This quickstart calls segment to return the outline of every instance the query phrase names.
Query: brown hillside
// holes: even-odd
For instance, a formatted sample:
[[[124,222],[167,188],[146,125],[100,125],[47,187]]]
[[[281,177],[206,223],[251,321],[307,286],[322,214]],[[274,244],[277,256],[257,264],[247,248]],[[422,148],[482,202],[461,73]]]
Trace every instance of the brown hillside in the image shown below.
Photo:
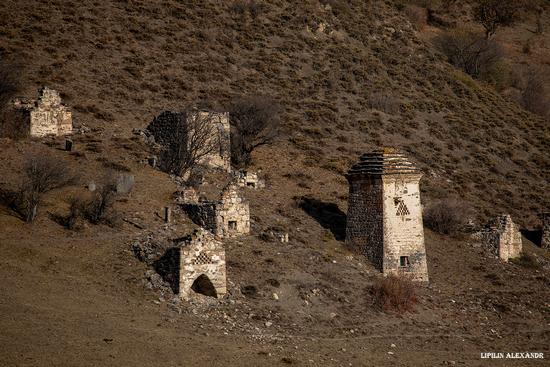
[[[362,152],[385,145],[402,147],[426,174],[421,184],[424,202],[455,195],[475,206],[478,221],[505,211],[524,227],[537,227],[536,213],[550,207],[550,124],[448,64],[390,0],[256,1],[257,6],[243,10],[235,5],[255,2],[118,0],[93,2],[8,0],[0,2],[0,56],[21,66],[22,95],[34,98],[38,87],[44,84],[62,92],[63,101],[73,110],[74,124],[83,131],[74,136],[76,153],[62,152],[62,139],[0,140],[0,189],[13,189],[19,181],[23,159],[32,151],[52,154],[81,174],[78,185],[48,193],[34,224],[26,224],[7,207],[0,205],[0,346],[0,365],[67,366],[307,365],[364,366],[401,365],[486,365],[479,352],[550,352],[550,255],[524,238],[526,257],[521,262],[501,263],[466,241],[425,233],[431,286],[419,289],[415,312],[401,315],[379,311],[369,289],[379,275],[365,258],[346,249],[343,240],[348,185],[343,175]],[[144,127],[163,110],[180,110],[190,104],[225,105],[233,98],[247,94],[271,96],[284,108],[282,133],[276,144],[255,151],[252,166],[266,177],[267,189],[244,191],[251,203],[252,235],[227,243],[229,297],[219,303],[203,301],[191,306],[176,300],[167,289],[150,289],[151,270],[132,254],[132,244],[149,236],[163,249],[170,239],[181,237],[194,227],[186,216],[178,212],[174,226],[163,225],[160,209],[170,203],[177,184],[167,175],[146,165],[147,148],[131,129]],[[114,204],[122,221],[116,228],[89,224],[79,231],[66,230],[53,219],[68,212],[68,197],[85,192],[83,186],[110,168],[129,170],[137,177],[134,190]],[[290,233],[289,244],[265,240],[262,234],[274,228]],[[541,365],[542,361],[510,360],[508,365]],[[253,295],[242,295],[243,286],[258,291]]]

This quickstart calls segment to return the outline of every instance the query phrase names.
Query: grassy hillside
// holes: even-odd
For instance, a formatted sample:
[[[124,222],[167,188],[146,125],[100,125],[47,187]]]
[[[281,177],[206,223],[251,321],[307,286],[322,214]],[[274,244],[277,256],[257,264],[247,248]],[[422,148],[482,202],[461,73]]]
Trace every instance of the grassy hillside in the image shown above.
[[[417,311],[403,316],[383,313],[375,307],[369,288],[379,275],[365,259],[345,248],[342,233],[347,205],[347,184],[343,175],[362,152],[385,145],[402,147],[426,174],[421,185],[424,201],[453,196],[469,201],[477,210],[478,220],[506,211],[522,226],[535,227],[537,212],[550,207],[550,125],[445,62],[392,1],[258,1],[256,6],[237,6],[251,2],[114,0],[97,2],[5,0],[0,3],[0,53],[21,66],[22,96],[35,97],[38,86],[47,85],[62,92],[63,101],[72,108],[75,125],[84,132],[74,135],[76,153],[62,152],[62,139],[0,140],[0,186],[14,188],[20,178],[22,161],[29,152],[47,152],[81,173],[80,185],[49,193],[35,223],[27,226],[6,207],[0,209],[0,275],[6,281],[0,289],[0,361],[7,365],[159,365],[207,364],[212,365],[447,365],[451,364],[482,365],[480,351],[549,351],[549,254],[525,240],[530,261],[502,264],[473,244],[427,232],[427,249],[431,286],[419,290]],[[149,287],[147,267],[132,255],[132,244],[149,236],[161,243],[188,233],[193,224],[181,213],[172,227],[163,225],[159,210],[171,202],[176,182],[145,164],[149,151],[131,129],[144,127],[162,110],[177,110],[194,103],[225,105],[235,96],[270,95],[284,108],[280,140],[255,152],[253,169],[261,169],[269,186],[264,190],[244,190],[251,204],[253,234],[227,244],[229,298],[216,305],[206,302],[189,307],[162,290]],[[118,228],[90,225],[79,231],[65,230],[51,218],[68,211],[67,197],[84,192],[84,185],[112,167],[127,169],[137,177],[134,192],[115,203],[123,222]],[[274,228],[290,233],[289,244],[265,241],[261,234]],[[258,293],[251,297],[241,293],[245,286],[254,286]]]

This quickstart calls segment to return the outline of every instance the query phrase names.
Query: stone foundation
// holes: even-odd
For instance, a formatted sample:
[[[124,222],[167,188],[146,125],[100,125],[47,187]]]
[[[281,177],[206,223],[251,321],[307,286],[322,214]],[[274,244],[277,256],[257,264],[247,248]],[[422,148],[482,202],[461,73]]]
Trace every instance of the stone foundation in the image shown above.
[[[522,237],[517,225],[513,223],[510,215],[501,215],[493,220],[483,229],[474,235],[473,237],[481,242],[483,246],[487,248],[490,252],[492,254],[502,260],[507,261],[510,259],[520,257],[522,250]]]
[[[427,261],[425,248],[419,185],[421,173],[404,155],[393,149],[386,149],[365,154],[358,163],[353,166],[346,176],[349,183],[349,199],[346,234],[346,244],[366,256],[383,274],[397,274],[407,276],[413,280],[428,281]]]
[[[62,105],[60,96],[58,92],[45,86],[39,92],[39,98],[35,101],[28,102],[16,101],[15,107],[28,113],[30,123],[29,128],[29,135],[32,137],[42,137],[51,135],[56,136],[60,136],[72,134],[72,115],[66,106]]]
[[[179,295],[181,299],[188,300],[193,292],[200,293],[209,296],[220,298],[224,296],[227,292],[226,279],[226,269],[225,250],[222,243],[214,238],[214,236],[204,229],[200,228],[193,233],[182,240],[178,245],[180,249],[179,280]]]

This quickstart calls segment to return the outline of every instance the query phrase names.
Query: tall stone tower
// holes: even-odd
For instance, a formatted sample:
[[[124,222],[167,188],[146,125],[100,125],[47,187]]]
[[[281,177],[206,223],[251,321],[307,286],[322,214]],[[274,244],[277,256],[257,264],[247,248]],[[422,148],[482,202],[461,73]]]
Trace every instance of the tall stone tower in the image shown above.
[[[366,255],[375,266],[386,275],[391,273],[406,275],[417,281],[428,281],[428,275],[419,186],[422,174],[402,153],[392,148],[386,148],[362,155],[359,162],[352,167],[346,176],[349,182],[349,199],[346,234],[346,242],[349,246]]]

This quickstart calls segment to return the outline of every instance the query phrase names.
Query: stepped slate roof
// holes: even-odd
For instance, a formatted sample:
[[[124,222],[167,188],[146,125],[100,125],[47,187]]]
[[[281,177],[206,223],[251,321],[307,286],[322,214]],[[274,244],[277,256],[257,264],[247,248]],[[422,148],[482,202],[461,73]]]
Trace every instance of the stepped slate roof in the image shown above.
[[[359,175],[382,175],[405,174],[421,174],[421,171],[400,151],[394,148],[384,148],[382,149],[363,154],[358,162],[351,167],[346,176],[348,177]]]

